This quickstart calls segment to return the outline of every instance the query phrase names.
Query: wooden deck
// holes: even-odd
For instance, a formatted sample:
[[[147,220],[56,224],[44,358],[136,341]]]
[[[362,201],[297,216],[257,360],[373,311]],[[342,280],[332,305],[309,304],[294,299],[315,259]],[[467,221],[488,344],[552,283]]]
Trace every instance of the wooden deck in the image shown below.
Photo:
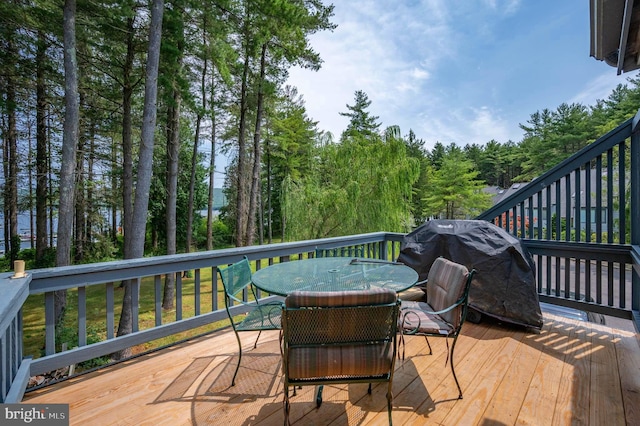
[[[465,324],[456,349],[456,368],[465,399],[459,400],[449,365],[445,367],[446,339],[431,339],[434,355],[428,356],[422,337],[407,337],[406,358],[397,362],[393,385],[394,394],[393,419],[395,425],[509,425],[516,424],[549,425],[582,424],[615,426],[640,424],[640,343],[630,321],[613,320],[604,325],[576,321],[545,313],[545,325],[540,335],[490,322]],[[263,334],[257,349],[252,349],[252,333],[242,334],[246,349],[235,387],[228,387],[237,359],[237,346],[233,332],[224,331],[25,394],[24,403],[69,403],[71,425],[279,425],[283,424],[281,370],[277,332]],[[325,387],[321,409],[315,409],[312,387],[305,387],[292,399],[291,422],[300,425],[387,425],[385,385],[375,385],[372,395],[367,395],[366,384]]]

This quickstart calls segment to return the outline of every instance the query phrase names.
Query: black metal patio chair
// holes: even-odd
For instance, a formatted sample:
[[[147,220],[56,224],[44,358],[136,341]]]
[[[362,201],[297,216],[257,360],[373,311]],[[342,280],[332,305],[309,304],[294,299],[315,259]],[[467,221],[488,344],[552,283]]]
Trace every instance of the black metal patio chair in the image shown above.
[[[225,291],[225,308],[236,336],[239,348],[238,362],[233,376],[231,386],[235,385],[235,381],[240,365],[242,357],[242,346],[239,332],[259,331],[254,344],[255,349],[262,330],[281,330],[281,320],[282,302],[259,303],[251,277],[252,273],[247,257],[223,269],[218,269]],[[243,305],[247,311],[239,322],[231,313],[230,308],[236,303]],[[252,302],[246,302],[241,298],[246,289],[250,289],[254,299]]]
[[[450,364],[454,379],[459,391],[459,399],[462,399],[462,391],[455,372],[453,359],[456,342],[466,318],[468,309],[468,299],[470,287],[476,269],[469,270],[463,265],[453,262],[441,257],[436,259],[430,268],[426,284],[426,302],[414,301],[402,301],[400,316],[401,343],[403,347],[402,355],[404,360],[404,335],[419,335],[425,337],[429,350],[429,354],[433,353],[428,337],[453,337],[453,342],[449,350],[449,345],[447,339],[447,360]]]

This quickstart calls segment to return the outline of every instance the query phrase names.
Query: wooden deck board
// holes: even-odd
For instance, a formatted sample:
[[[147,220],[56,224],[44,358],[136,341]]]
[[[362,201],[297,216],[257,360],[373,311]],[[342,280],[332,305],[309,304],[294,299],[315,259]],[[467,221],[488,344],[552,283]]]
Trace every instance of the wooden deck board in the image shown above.
[[[640,371],[640,345],[638,341],[638,336],[623,330],[615,330],[620,340],[616,353],[617,354],[619,371],[624,372],[636,372]],[[640,424],[640,374],[622,374],[620,378],[625,412],[625,419],[627,424],[636,425]]]
[[[600,327],[593,325],[591,329],[591,376],[590,399],[590,425],[625,425],[624,409],[618,369],[614,336],[607,327]]]
[[[539,336],[531,335],[525,336],[524,340],[529,342],[530,347],[542,352],[535,369],[517,418],[516,423],[520,425],[552,424],[553,420],[555,402],[557,398],[561,381],[561,376],[565,360],[564,353],[543,344],[545,339],[553,339],[562,333],[557,329],[558,325],[555,321],[547,321],[544,328]]]
[[[466,324],[456,346],[455,363],[464,398],[459,400],[449,364],[445,365],[446,339],[430,339],[434,354],[429,356],[424,337],[407,337],[405,347],[405,359],[397,360],[393,386],[393,419],[395,425],[504,424],[608,424],[640,424],[640,346],[635,332],[592,323],[585,323],[545,314],[545,328],[538,334],[489,322]],[[277,332],[263,333],[257,348],[253,349],[253,335],[244,332],[242,364],[234,388],[229,385],[237,360],[237,344],[232,332],[224,331],[28,393],[23,402],[36,403],[69,403],[71,425],[193,425],[220,424],[225,426],[256,425],[282,425],[283,394]],[[374,384],[372,395],[367,394],[367,384],[325,386],[322,406],[316,410],[313,387],[304,387],[291,399],[291,424],[310,425],[387,425],[386,384]]]
[[[552,424],[556,425],[573,424],[588,424],[589,412],[589,386],[591,374],[590,367],[590,351],[580,351],[590,339],[588,329],[580,326],[576,321],[567,320],[556,324],[560,334],[568,336],[567,342],[561,343],[551,348],[559,353],[564,352],[564,361],[560,379],[560,384],[556,399]]]

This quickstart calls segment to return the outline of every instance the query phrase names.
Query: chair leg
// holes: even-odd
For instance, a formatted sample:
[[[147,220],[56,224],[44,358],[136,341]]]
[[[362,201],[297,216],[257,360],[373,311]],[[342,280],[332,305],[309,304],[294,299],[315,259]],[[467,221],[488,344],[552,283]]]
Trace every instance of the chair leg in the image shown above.
[[[427,336],[424,336],[428,346],[429,350],[429,355],[432,355],[432,349],[430,345],[430,343]]]
[[[231,386],[235,386],[235,380],[238,373],[241,361],[242,355],[242,347],[240,338],[238,333],[234,328],[234,331],[236,335],[237,340],[239,349],[239,353],[238,362],[232,379]]]
[[[372,393],[372,383],[369,383],[368,390],[368,394],[371,395]]]
[[[389,426],[392,426],[392,402],[393,398],[392,389],[392,383],[390,380],[388,387],[387,398],[388,418],[389,422]]]
[[[259,331],[258,335],[254,344],[254,349],[258,348],[257,347],[257,344],[262,330],[259,330]]]
[[[319,409],[322,403],[322,399],[323,385],[317,385],[316,388],[316,407]]]
[[[289,392],[289,386],[285,384],[284,395],[284,426],[289,426],[289,415],[290,411]],[[295,391],[295,385],[294,387],[294,393]]]
[[[454,365],[454,357],[453,359],[454,351],[457,339],[458,336],[456,335],[453,342],[451,349],[450,356],[450,360],[452,373],[456,384],[459,391],[459,395],[458,399],[462,399],[463,397],[461,388],[455,372]]]

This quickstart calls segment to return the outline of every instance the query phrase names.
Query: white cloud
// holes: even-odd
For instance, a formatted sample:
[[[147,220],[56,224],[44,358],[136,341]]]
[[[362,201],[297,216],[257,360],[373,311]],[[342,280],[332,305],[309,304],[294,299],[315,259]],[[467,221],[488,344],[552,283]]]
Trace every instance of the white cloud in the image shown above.
[[[586,105],[594,105],[597,100],[604,100],[610,95],[612,90],[619,84],[627,84],[626,76],[622,75],[621,76],[617,75],[613,68],[608,69],[604,68],[604,72],[598,76],[590,80],[586,83],[584,88],[569,101],[571,103],[580,103]]]
[[[389,0],[353,1],[335,3],[337,29],[311,36],[311,44],[325,61],[318,72],[291,69],[289,83],[297,86],[305,100],[309,116],[318,122],[320,130],[329,130],[338,138],[349,121],[338,114],[354,103],[354,91],[363,90],[372,102],[371,113],[379,117],[383,127],[399,125],[404,135],[411,129],[431,147],[436,142],[447,144],[485,143],[492,139],[502,143],[512,140],[518,142],[523,135],[517,124],[539,108],[553,108],[566,99],[591,105],[598,99],[606,98],[617,82],[625,83],[624,77],[615,75],[614,69],[593,62],[588,56],[575,54],[588,42],[588,6],[581,7],[577,15],[575,7],[542,0],[531,3],[514,0],[491,0],[473,3],[461,0],[431,0],[416,2]],[[548,40],[556,40],[555,49],[549,49]],[[579,38],[582,45],[567,44]],[[556,21],[563,24],[545,25]]]

